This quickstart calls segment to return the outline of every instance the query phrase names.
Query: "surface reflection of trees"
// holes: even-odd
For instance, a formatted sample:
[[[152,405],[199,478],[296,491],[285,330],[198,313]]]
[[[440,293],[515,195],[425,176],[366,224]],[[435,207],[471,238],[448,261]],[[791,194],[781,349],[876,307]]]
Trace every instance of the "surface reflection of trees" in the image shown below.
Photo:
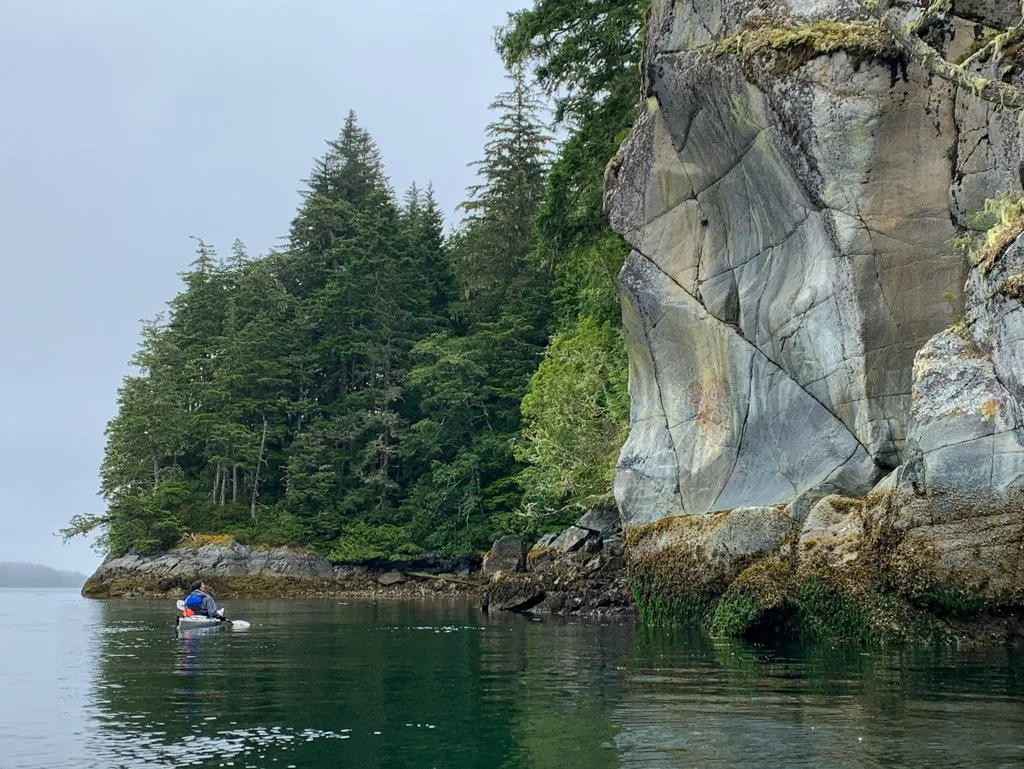
[[[507,691],[490,691],[490,699],[511,704],[510,716],[514,750],[501,765],[507,769],[532,766],[538,769],[580,767],[602,769],[620,766],[610,714],[614,703],[621,695],[621,666],[628,649],[632,628],[620,625],[603,627],[593,623],[571,622],[549,619],[539,622],[516,617],[493,617],[482,640],[481,675],[489,687],[510,687]]]
[[[968,653],[945,650],[870,650],[814,646],[768,649],[663,631],[639,631],[629,658],[622,703],[614,711],[625,766],[646,768],[685,766],[719,767],[734,766],[962,766],[1005,765],[1021,759],[1020,735],[1024,733],[1024,696],[1020,693],[1021,661],[1003,650]]]
[[[237,634],[218,629],[177,635],[166,619],[166,609],[152,602],[105,604],[105,624],[112,630],[100,636],[94,701],[100,712],[91,747],[100,766],[171,766],[188,746],[202,745],[210,765],[235,756],[217,754],[218,746],[265,741],[264,731],[276,728],[292,735],[311,730],[333,738],[293,742],[286,762],[311,767],[346,765],[365,767],[496,766],[511,752],[508,707],[489,707],[481,674],[481,631],[476,607],[424,603],[313,601],[239,603],[234,614],[254,623],[249,633]],[[360,739],[336,739],[347,729]]]

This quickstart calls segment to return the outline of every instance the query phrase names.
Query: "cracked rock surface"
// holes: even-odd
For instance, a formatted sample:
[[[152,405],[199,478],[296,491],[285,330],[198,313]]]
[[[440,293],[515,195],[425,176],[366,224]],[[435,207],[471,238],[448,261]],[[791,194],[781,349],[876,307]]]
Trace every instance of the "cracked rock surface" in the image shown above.
[[[1020,545],[1024,474],[1020,399],[1024,396],[1024,310],[1003,286],[1024,268],[1024,245],[1015,246],[984,275],[950,244],[987,199],[1020,191],[1021,122],[911,64],[852,56],[842,51],[781,67],[776,56],[745,61],[710,50],[762,11],[754,0],[655,0],[652,6],[644,66],[647,97],[644,113],[609,168],[605,205],[614,227],[633,248],[620,276],[632,400],[631,431],[620,457],[615,493],[626,530],[672,517],[786,505],[801,511],[830,494],[860,499],[895,468],[915,468],[915,526],[993,514],[1012,517],[996,534],[1006,552]],[[770,12],[792,24],[861,18],[846,0],[783,0]],[[978,18],[999,27],[1002,4],[974,0],[941,39],[952,59],[966,50]],[[954,532],[945,531],[933,542],[940,550],[960,548]],[[993,561],[992,574],[1015,568],[1005,556]],[[960,335],[948,331],[964,308],[967,321]]]

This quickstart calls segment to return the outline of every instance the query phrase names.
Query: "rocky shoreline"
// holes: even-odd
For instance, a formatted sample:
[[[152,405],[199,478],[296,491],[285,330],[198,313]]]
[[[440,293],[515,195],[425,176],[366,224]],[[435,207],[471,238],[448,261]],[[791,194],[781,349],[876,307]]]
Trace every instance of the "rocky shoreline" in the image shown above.
[[[635,612],[625,573],[622,534],[616,509],[591,511],[561,533],[545,535],[528,553],[520,537],[502,537],[485,557],[438,558],[432,557],[402,561],[377,560],[357,563],[334,563],[318,555],[287,547],[258,548],[223,537],[201,537],[185,541],[167,552],[146,555],[133,553],[107,559],[85,583],[81,594],[94,599],[179,597],[195,579],[203,579],[219,598],[311,598],[339,596],[385,598],[429,598],[459,596],[479,601],[483,610],[575,615],[632,617]]]
[[[361,594],[365,595],[382,594],[409,596],[457,593],[480,589],[475,577],[479,572],[482,559],[473,557],[450,559],[429,557],[412,561],[394,562],[379,560],[362,563],[335,563],[311,553],[288,547],[257,548],[225,538],[221,541],[194,544],[185,542],[167,552],[150,555],[131,553],[105,561],[86,582],[82,590],[84,596],[97,599],[177,596],[194,580],[203,579],[218,596],[226,598],[314,597]]]

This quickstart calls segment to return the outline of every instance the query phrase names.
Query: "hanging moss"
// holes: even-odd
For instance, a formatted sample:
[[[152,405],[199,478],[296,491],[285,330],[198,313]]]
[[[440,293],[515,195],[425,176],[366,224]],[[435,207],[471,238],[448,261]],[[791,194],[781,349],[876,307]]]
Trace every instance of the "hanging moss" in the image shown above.
[[[791,599],[796,610],[794,614],[797,630],[802,638],[865,644],[900,642],[927,643],[947,643],[953,639],[950,630],[937,618],[917,608],[898,595],[879,591],[869,582],[861,582],[836,571],[822,571],[804,578],[793,589]]]
[[[987,274],[998,259],[1024,231],[1024,198],[1016,195],[1005,195],[985,201],[982,210],[968,217],[968,225],[979,234],[973,236],[967,235],[954,239],[954,244],[962,250],[968,258],[972,266],[979,266],[983,274]]]
[[[727,513],[710,515],[668,517],[651,524],[630,527],[625,534],[626,552],[630,554],[628,574],[638,612],[643,622],[649,625],[673,625],[709,627],[715,604],[742,566],[732,563],[720,565],[710,560],[702,545],[711,533],[729,517]]]
[[[793,582],[794,558],[766,558],[748,567],[730,585],[715,607],[711,625],[712,632],[717,635],[739,638],[757,634],[761,627],[770,633],[782,629],[778,626],[785,618],[789,608],[788,595]]]

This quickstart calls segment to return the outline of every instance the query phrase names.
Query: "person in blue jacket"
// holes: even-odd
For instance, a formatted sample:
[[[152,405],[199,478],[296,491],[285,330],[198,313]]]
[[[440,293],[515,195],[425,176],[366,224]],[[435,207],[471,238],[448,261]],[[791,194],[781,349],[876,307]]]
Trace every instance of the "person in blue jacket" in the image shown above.
[[[192,610],[197,616],[205,616],[222,620],[226,619],[218,613],[217,605],[213,598],[209,593],[205,584],[201,581],[195,581],[190,588],[190,593],[184,601],[185,607]]]

